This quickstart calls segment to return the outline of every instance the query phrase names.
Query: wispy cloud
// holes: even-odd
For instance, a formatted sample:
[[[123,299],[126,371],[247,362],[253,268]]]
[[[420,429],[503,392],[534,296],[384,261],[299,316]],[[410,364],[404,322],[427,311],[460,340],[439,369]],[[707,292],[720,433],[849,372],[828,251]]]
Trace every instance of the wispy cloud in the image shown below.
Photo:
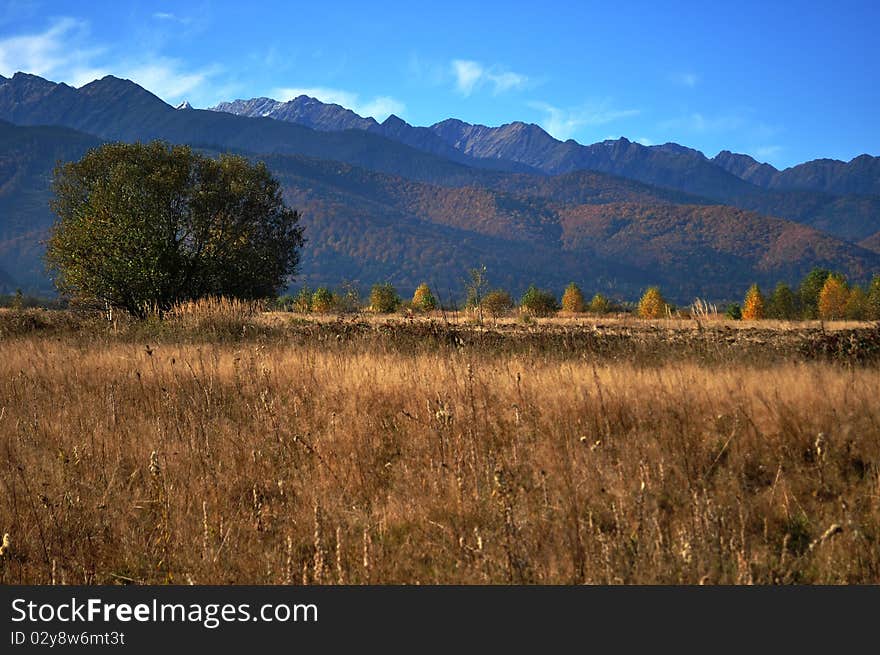
[[[188,94],[192,93],[207,83],[210,78],[220,72],[220,67],[210,67],[199,70],[188,71],[180,60],[164,57],[159,57],[147,63],[139,62],[121,66],[118,74],[130,79],[164,99],[181,99]]]
[[[695,88],[700,81],[700,77],[696,73],[690,72],[677,72],[670,75],[670,79],[674,84],[690,88]]]
[[[88,22],[66,17],[53,20],[47,29],[41,32],[12,36],[0,40],[0,73],[7,75],[20,71],[27,72],[42,76],[54,76],[73,83],[83,78],[90,71],[99,69],[91,63],[104,52],[103,48],[89,47],[85,45],[88,34]]]
[[[746,122],[745,116],[734,113],[709,116],[698,111],[684,116],[663,121],[659,125],[661,129],[703,134],[708,133],[728,132],[742,128]]]
[[[480,88],[489,87],[494,95],[513,90],[525,88],[529,80],[527,76],[504,69],[497,66],[486,66],[477,61],[457,59],[451,62],[451,69],[453,74],[456,91],[467,97]]]
[[[325,103],[336,104],[349,109],[362,116],[371,117],[381,122],[392,114],[400,116],[405,112],[405,105],[397,99],[387,96],[378,96],[363,101],[358,93],[345,90],[325,87],[285,87],[274,90],[273,95],[277,100],[287,101],[303,95],[315,98]]]
[[[186,25],[190,23],[192,19],[187,17],[181,17],[173,13],[167,12],[156,12],[152,14],[152,18],[162,21],[166,21],[175,22]]]
[[[566,140],[573,137],[583,127],[604,125],[616,121],[636,116],[642,113],[637,109],[619,109],[611,106],[610,101],[604,101],[566,109],[557,107],[545,102],[529,102],[529,106],[542,112],[544,116],[539,123],[549,134],[560,140]]]
[[[784,149],[781,145],[766,145],[755,148],[755,157],[760,160],[770,160],[774,159],[781,154]]]
[[[17,71],[25,71],[57,81],[62,81],[78,87],[109,74],[130,79],[170,102],[176,103],[189,94],[206,95],[212,78],[222,71],[215,65],[192,69],[180,60],[147,52],[134,56],[113,51],[108,47],[90,44],[90,27],[89,22],[70,17],[53,19],[45,31],[8,37],[0,40],[0,74],[9,75]]]

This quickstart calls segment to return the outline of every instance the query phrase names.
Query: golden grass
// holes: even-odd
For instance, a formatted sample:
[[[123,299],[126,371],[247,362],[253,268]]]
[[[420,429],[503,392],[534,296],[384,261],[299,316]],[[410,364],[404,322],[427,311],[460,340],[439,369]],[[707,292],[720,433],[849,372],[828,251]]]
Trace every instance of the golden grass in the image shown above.
[[[316,332],[310,339],[274,334],[215,343],[165,334],[161,340],[32,332],[0,341],[0,532],[10,534],[10,545],[0,560],[0,581],[7,583],[562,583],[880,583],[880,410],[877,368],[791,360],[717,366],[687,355],[648,366],[641,358],[608,358],[573,348],[557,357],[531,347],[523,350],[426,344],[422,348],[398,347],[393,334],[363,341]]]

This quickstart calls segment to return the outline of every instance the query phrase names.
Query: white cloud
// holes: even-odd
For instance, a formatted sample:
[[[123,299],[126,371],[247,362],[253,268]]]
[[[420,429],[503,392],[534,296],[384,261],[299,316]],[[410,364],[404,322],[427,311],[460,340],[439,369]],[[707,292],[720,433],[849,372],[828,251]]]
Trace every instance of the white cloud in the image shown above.
[[[80,87],[93,81],[102,78],[112,73],[108,70],[100,67],[90,67],[72,71],[66,80],[70,84],[75,87]]]
[[[192,23],[192,19],[188,17],[182,17],[170,12],[156,12],[152,14],[152,18],[156,20],[178,23],[182,25],[188,25]]]
[[[175,104],[189,94],[204,96],[208,89],[210,79],[221,71],[217,66],[210,66],[190,71],[182,61],[146,52],[133,57],[120,55],[103,46],[94,46],[89,43],[90,31],[89,22],[69,17],[63,17],[52,21],[47,29],[41,32],[18,35],[0,39],[0,74],[9,75],[17,71],[27,72],[78,87],[109,74],[130,79],[154,93],[166,101]],[[186,21],[167,14],[179,22]]]
[[[652,140],[645,137],[641,137],[637,139],[638,143],[644,146],[651,146],[656,144],[652,141]]]
[[[57,78],[66,81],[81,79],[90,66],[90,62],[104,52],[102,48],[90,48],[83,46],[88,33],[88,24],[84,21],[65,17],[53,20],[45,31],[31,34],[18,35],[0,39],[0,73],[8,76],[18,71]]]
[[[460,60],[456,60],[452,62],[453,71],[456,78],[456,86],[459,92],[466,96],[470,95],[476,85],[480,80],[484,73],[483,68],[477,62]]]
[[[213,67],[195,71],[185,71],[181,61],[170,58],[161,57],[152,60],[148,63],[137,62],[128,66],[124,66],[119,69],[118,76],[128,78],[167,101],[184,100],[184,96],[197,90],[206,83],[211,76],[219,72],[219,68]]]
[[[755,148],[755,155],[758,160],[768,160],[773,159],[783,151],[783,147],[779,145],[768,145]]]
[[[364,117],[371,117],[380,122],[392,114],[400,116],[405,112],[405,105],[394,98],[387,96],[378,96],[368,100],[362,101],[358,93],[326,87],[287,87],[274,90],[273,94],[276,99],[282,101],[288,101],[302,95],[315,98],[325,103],[336,104],[347,108]]]
[[[700,77],[696,74],[692,72],[679,72],[671,75],[670,78],[674,84],[691,88],[695,87],[700,81]]]
[[[528,80],[525,76],[511,72],[503,72],[497,74],[487,73],[488,78],[494,84],[494,93],[501,93],[509,90],[522,88]]]
[[[566,140],[573,137],[582,127],[602,125],[641,114],[639,109],[618,109],[611,107],[609,101],[591,104],[571,109],[562,109],[545,102],[529,102],[529,106],[544,113],[544,117],[539,124],[550,134],[560,140]]]
[[[707,116],[699,112],[696,112],[685,116],[660,122],[661,129],[668,130],[672,129],[682,131],[696,133],[707,133],[726,132],[742,128],[745,122],[744,117],[736,114],[729,114],[713,116]]]
[[[405,112],[405,105],[401,102],[389,96],[379,96],[362,105],[358,105],[357,113],[363,116],[371,116],[380,122],[384,120],[392,114],[399,116]]]
[[[469,60],[453,60],[451,66],[457,91],[467,97],[476,90],[486,85],[490,86],[494,95],[525,87],[529,80],[527,76],[500,68],[496,66],[487,67],[478,62]]]

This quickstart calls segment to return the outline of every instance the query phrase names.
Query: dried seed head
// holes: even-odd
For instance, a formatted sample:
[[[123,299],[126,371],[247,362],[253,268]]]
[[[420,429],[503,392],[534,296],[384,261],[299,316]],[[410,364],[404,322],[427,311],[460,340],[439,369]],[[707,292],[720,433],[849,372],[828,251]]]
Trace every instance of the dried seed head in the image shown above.
[[[816,453],[817,458],[820,462],[823,459],[826,452],[827,451],[825,434],[821,431],[817,436],[814,445]]]
[[[153,450],[150,456],[149,471],[154,477],[158,477],[161,473],[161,468],[159,462],[159,458],[157,452]]]
[[[6,556],[9,552],[11,548],[11,538],[9,533],[4,533],[2,540],[2,544],[0,544],[0,557]]]

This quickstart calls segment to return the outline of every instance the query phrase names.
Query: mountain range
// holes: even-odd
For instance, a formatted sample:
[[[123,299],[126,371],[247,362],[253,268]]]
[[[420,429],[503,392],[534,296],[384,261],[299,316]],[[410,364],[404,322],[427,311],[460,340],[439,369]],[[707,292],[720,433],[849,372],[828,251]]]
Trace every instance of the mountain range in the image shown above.
[[[675,301],[688,301],[697,295],[720,299],[736,298],[749,283],[794,282],[814,266],[828,266],[862,282],[880,270],[880,159],[863,154],[850,162],[818,160],[781,171],[741,154],[724,151],[712,158],[676,143],[648,147],[622,138],[589,145],[555,139],[538,126],[517,122],[493,128],[450,119],[428,127],[415,127],[393,115],[381,123],[345,108],[302,96],[285,103],[263,98],[222,103],[210,110],[193,109],[187,102],[175,108],[133,82],[109,76],[77,88],[21,73],[0,82],[0,288],[49,289],[41,263],[42,242],[53,219],[48,207],[51,173],[56,162],[76,159],[88,149],[108,140],[141,141],[157,138],[191,145],[211,154],[232,151],[266,162],[282,184],[288,204],[302,211],[307,240],[300,283],[335,285],[346,279],[364,287],[386,278],[406,292],[425,279],[445,295],[457,296],[466,268],[486,263],[492,281],[516,293],[532,282],[557,290],[573,279],[585,288],[631,297],[648,284],[661,283]]]

